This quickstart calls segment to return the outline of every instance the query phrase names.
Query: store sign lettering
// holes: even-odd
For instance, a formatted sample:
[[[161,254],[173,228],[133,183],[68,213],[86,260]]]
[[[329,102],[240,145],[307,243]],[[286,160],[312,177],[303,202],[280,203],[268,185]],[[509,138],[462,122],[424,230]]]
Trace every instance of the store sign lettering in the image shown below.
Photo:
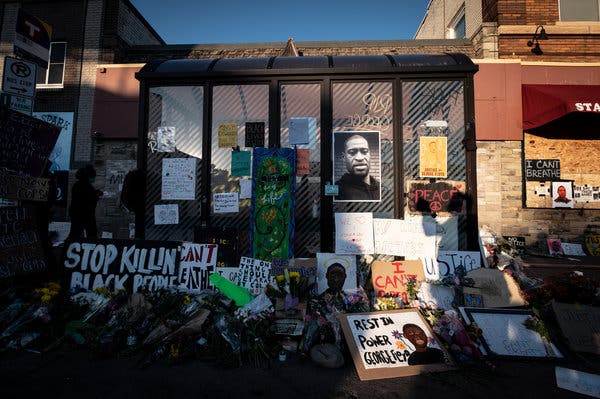
[[[577,111],[584,112],[600,112],[600,103],[575,103],[575,107]]]

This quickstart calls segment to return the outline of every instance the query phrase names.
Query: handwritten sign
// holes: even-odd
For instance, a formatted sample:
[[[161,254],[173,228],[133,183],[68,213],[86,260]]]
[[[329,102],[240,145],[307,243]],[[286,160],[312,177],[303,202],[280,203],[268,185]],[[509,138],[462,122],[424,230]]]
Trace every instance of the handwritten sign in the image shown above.
[[[218,125],[218,148],[226,148],[237,147],[238,143],[237,138],[237,133],[238,127],[237,123],[222,123]]]
[[[417,294],[417,298],[420,304],[424,306],[436,309],[451,310],[453,307],[455,296],[455,292],[453,287],[450,287],[423,282],[419,287],[419,290]]]
[[[168,242],[133,240],[115,240],[101,239],[96,240],[75,241],[67,243],[62,264],[65,269],[68,287],[73,288],[79,287],[89,291],[103,286],[112,291],[124,290],[134,293],[145,289],[153,291],[177,285],[179,259],[179,242]]]
[[[443,178],[447,178],[447,137],[434,137],[420,136],[420,164],[419,175],[420,177]]]
[[[410,213],[416,214],[434,212],[441,215],[458,214],[466,214],[466,197],[465,193],[466,185],[464,181],[455,181],[447,180],[431,182],[427,180],[409,180],[407,183],[408,209]]]
[[[423,259],[426,281],[437,281],[447,277],[454,276],[457,267],[463,267],[466,273],[481,267],[481,253],[477,251],[439,251],[436,258],[429,258]]]
[[[249,176],[251,171],[251,156],[250,151],[232,151],[231,164],[231,176]]]
[[[317,273],[317,293],[319,294],[327,290],[328,286],[327,277],[326,279],[327,270],[331,265],[337,263],[342,265],[346,270],[346,279],[341,290],[347,290],[356,289],[357,285],[357,275],[356,256],[348,255],[343,255],[332,253],[316,253]]]
[[[424,281],[425,277],[422,264],[420,260],[409,260],[405,261],[397,261],[391,262],[377,261],[373,261],[371,265],[372,283],[375,293],[379,298],[388,294],[395,297],[401,297],[405,303],[409,303],[409,297],[405,287],[412,277],[418,281]]]
[[[0,106],[0,166],[16,172],[36,177],[40,177],[51,153],[58,139],[61,128],[31,116]]]
[[[229,193],[213,193],[213,213],[235,213],[239,212],[239,193],[235,192]]]
[[[0,207],[0,278],[5,278],[12,277],[16,275],[23,275],[46,270],[47,266],[39,240],[36,222],[35,209],[31,207],[14,207]]]
[[[310,149],[296,149],[296,175],[308,175],[310,172],[309,160],[310,158]]]
[[[341,323],[342,329],[360,379],[365,380],[414,375],[424,372],[431,372],[448,370],[452,365],[448,354],[436,338],[428,324],[422,317],[417,309],[406,309],[402,310],[367,313],[340,314],[339,318]],[[416,336],[420,336],[417,343]]]
[[[373,225],[375,248],[375,253],[388,255],[403,256],[407,259],[424,259],[434,257],[436,250],[436,228],[435,224],[408,219],[407,220],[389,219],[373,219]]]
[[[218,248],[217,244],[201,244],[188,242],[184,242],[181,247],[181,254],[178,278],[179,287],[196,291],[212,288],[209,277],[214,271],[217,260]]]
[[[162,176],[161,199],[166,200],[195,200],[196,167],[196,158],[164,158],[162,161]]]
[[[265,139],[265,122],[245,122],[245,147],[264,147]]]
[[[18,175],[13,175],[0,171],[0,198],[21,200],[40,201],[45,201],[48,199],[49,183],[49,179]]]
[[[373,236],[373,220],[372,213],[357,213],[335,213],[335,243],[336,253],[341,254],[371,254],[375,252]]]
[[[539,333],[527,328],[524,324],[528,317],[533,317],[533,312],[526,310],[518,310],[475,308],[463,308],[471,323],[475,322],[482,331],[482,342],[489,356],[528,358],[544,358],[549,357],[560,358],[564,357],[551,342],[545,343]]]
[[[238,276],[239,285],[246,288],[254,295],[260,294],[266,287],[269,283],[270,279],[271,262],[264,261],[247,257],[241,257]]]
[[[576,304],[569,304],[557,302],[553,302],[552,307],[561,330],[570,348],[578,352],[586,352],[600,354],[600,309],[596,307]]]
[[[561,167],[559,159],[525,159],[525,177],[527,181],[549,181],[560,180]]]
[[[179,224],[179,211],[178,204],[158,204],[154,206],[154,221],[155,225]]]
[[[517,251],[520,252],[524,251],[526,246],[526,242],[525,237],[521,236],[504,236],[504,238],[511,247],[512,248]]]

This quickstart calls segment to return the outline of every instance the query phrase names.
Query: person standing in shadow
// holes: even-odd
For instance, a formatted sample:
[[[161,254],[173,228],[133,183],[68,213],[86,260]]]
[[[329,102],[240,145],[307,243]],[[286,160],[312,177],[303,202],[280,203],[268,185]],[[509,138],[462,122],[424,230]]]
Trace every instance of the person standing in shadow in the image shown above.
[[[76,171],[77,182],[73,186],[71,190],[71,203],[69,209],[69,214],[71,221],[71,227],[69,235],[69,239],[74,240],[79,239],[84,237],[84,231],[86,238],[97,238],[97,229],[95,212],[98,199],[102,196],[102,191],[95,189],[93,185],[96,175],[96,171],[90,164]]]

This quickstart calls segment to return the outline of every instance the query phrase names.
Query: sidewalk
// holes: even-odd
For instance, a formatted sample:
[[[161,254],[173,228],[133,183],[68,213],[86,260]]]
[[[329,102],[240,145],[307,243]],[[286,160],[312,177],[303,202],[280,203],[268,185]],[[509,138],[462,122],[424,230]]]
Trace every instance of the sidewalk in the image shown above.
[[[55,352],[41,355],[32,353],[21,352],[4,354],[0,358],[0,392],[3,399],[36,397],[43,398],[212,398],[279,398],[283,399],[304,398],[459,398],[514,399],[529,398],[585,398],[586,396],[555,387],[555,365],[600,374],[600,361],[598,357],[576,356],[562,362],[505,360],[493,361],[496,367],[460,368],[451,371],[408,377],[366,381],[360,381],[351,362],[339,369],[326,369],[315,365],[305,358],[295,356],[283,362],[275,360],[267,370],[249,367],[224,369],[213,364],[195,360],[179,365],[168,365],[163,360],[144,368],[140,367],[138,357],[102,360],[93,360],[87,352]]]

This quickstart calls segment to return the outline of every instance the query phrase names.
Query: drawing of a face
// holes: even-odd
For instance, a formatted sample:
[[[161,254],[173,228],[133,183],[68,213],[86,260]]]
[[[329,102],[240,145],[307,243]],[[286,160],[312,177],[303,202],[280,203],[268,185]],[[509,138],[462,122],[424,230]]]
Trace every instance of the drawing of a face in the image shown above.
[[[426,348],[428,339],[426,334],[423,329],[418,326],[414,324],[407,324],[403,326],[403,334],[410,342],[414,344],[417,349]]]
[[[333,263],[328,267],[326,275],[327,283],[330,290],[334,292],[338,292],[342,291],[343,286],[346,279],[346,271],[344,266],[339,263]]]
[[[370,167],[370,152],[368,143],[366,139],[358,135],[354,135],[347,140],[345,144],[344,157],[347,170],[353,175],[363,177],[368,176]]]

